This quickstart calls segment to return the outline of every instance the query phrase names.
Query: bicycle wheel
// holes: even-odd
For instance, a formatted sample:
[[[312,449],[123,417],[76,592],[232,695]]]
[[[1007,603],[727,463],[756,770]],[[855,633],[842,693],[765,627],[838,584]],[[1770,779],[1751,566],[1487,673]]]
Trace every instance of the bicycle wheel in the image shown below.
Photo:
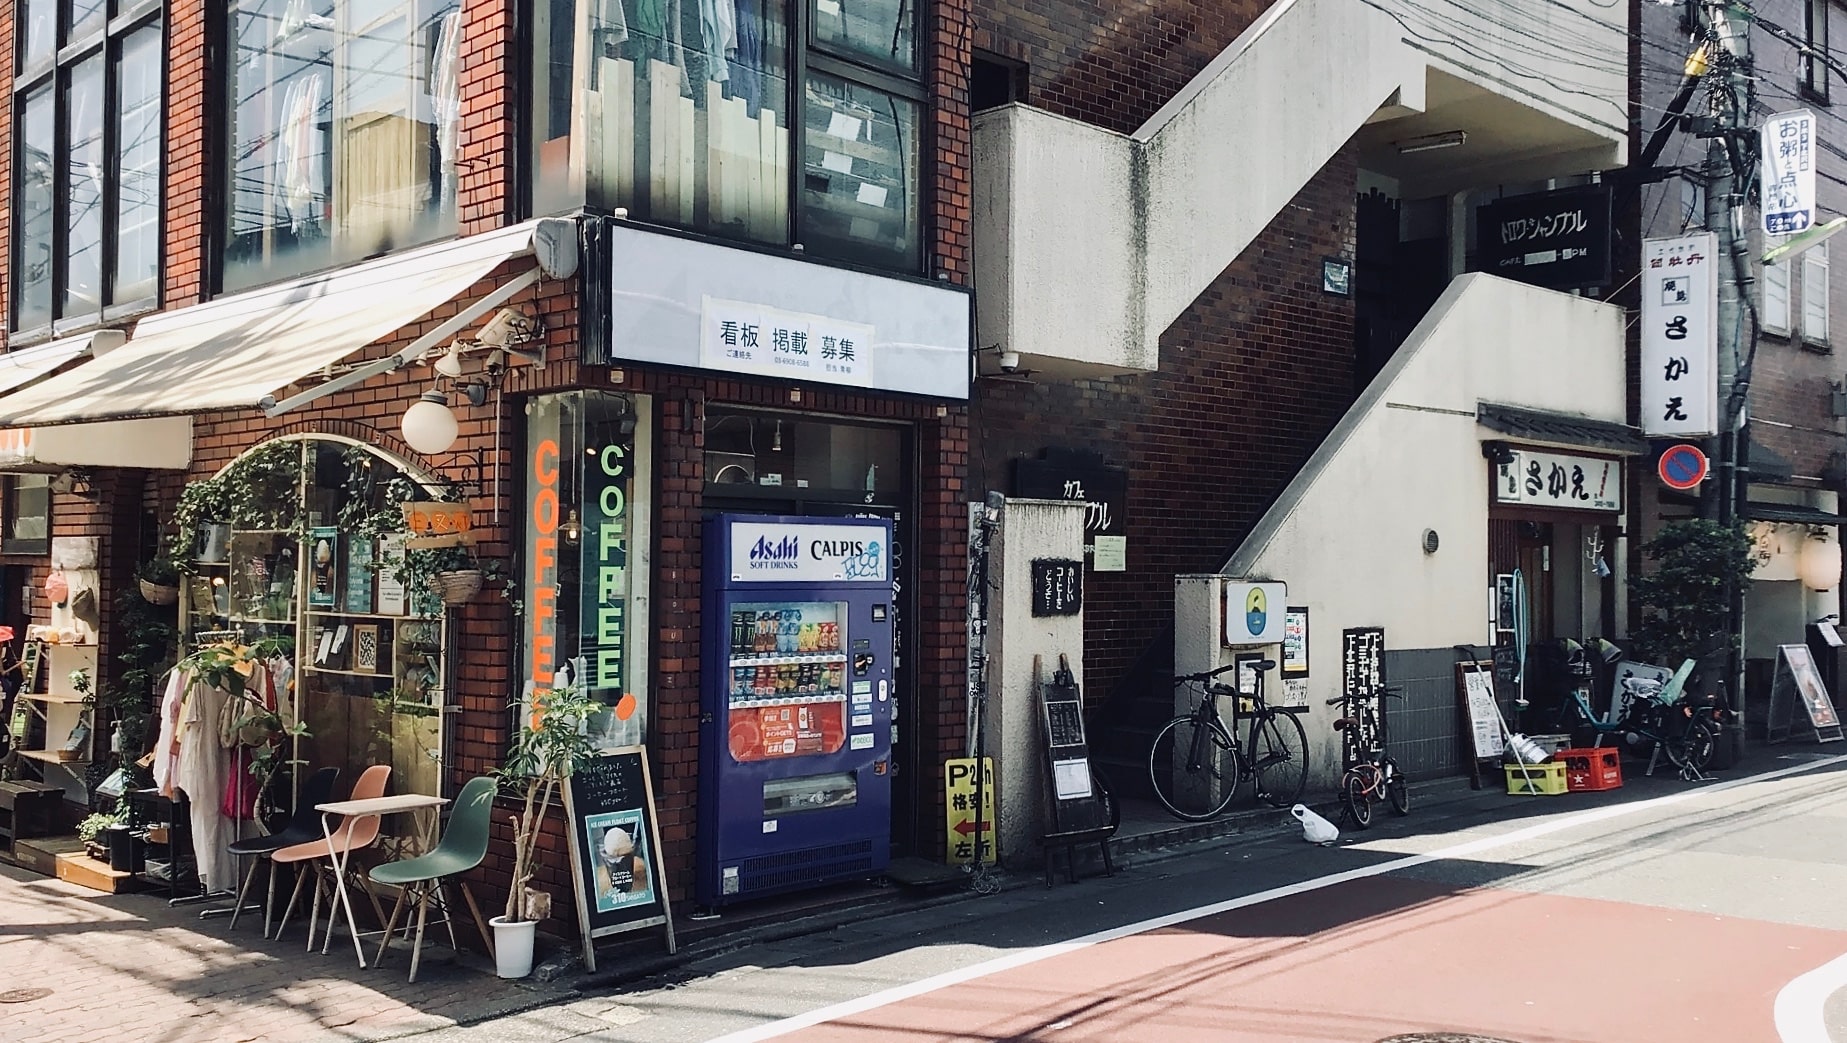
[[[1367,779],[1361,771],[1350,771],[1343,777],[1341,798],[1347,817],[1361,829],[1369,828],[1372,820],[1372,797]]]
[[[1176,817],[1190,821],[1206,820],[1218,815],[1233,800],[1239,781],[1239,754],[1229,737],[1217,728],[1202,725],[1191,716],[1174,718],[1158,733],[1151,747],[1149,759],[1150,776],[1157,798]]]
[[[1408,778],[1394,760],[1386,758],[1385,763],[1388,774],[1385,786],[1387,798],[1396,814],[1402,816],[1408,815],[1410,808],[1410,797],[1408,789]]]
[[[1306,733],[1295,714],[1273,713],[1253,721],[1251,764],[1255,777],[1257,798],[1275,807],[1289,807],[1298,801],[1305,785],[1307,765]]]
[[[1663,741],[1662,746],[1670,761],[1675,767],[1703,773],[1712,756],[1717,740],[1711,725],[1704,721],[1695,719],[1689,722],[1685,730],[1676,737]]]

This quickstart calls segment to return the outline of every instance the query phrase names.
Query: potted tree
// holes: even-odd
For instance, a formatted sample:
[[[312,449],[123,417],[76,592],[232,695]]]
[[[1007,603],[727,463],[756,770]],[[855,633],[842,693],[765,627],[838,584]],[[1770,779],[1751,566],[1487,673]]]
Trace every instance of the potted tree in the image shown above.
[[[601,703],[583,697],[574,686],[534,694],[530,701],[512,705],[519,722],[505,766],[496,773],[503,790],[521,800],[519,813],[511,816],[515,860],[505,913],[490,920],[495,932],[497,972],[503,978],[521,978],[531,972],[537,924],[549,911],[551,895],[534,890],[538,841],[553,803],[561,799],[560,789],[576,768],[596,753],[588,735],[588,721],[602,709]]]
[[[1713,687],[1710,680],[1722,676],[1730,656],[1738,647],[1739,636],[1734,630],[1730,601],[1749,579],[1757,564],[1751,537],[1740,527],[1697,518],[1664,524],[1643,550],[1650,567],[1633,572],[1630,581],[1637,607],[1630,629],[1638,659],[1671,667],[1686,659],[1696,660],[1707,691]],[[1725,767],[1741,749],[1742,733],[1733,728],[1729,743],[1720,742],[1715,766]],[[1727,693],[1735,710],[1742,693]]]

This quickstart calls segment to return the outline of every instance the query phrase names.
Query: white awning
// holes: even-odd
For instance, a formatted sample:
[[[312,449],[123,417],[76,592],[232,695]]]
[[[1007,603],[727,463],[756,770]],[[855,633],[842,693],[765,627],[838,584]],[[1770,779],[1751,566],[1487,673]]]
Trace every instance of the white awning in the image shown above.
[[[119,330],[107,329],[65,338],[0,354],[0,396],[24,387],[50,374],[67,363],[92,352],[99,355],[122,344],[126,336]]]
[[[0,473],[57,473],[71,469],[130,468],[184,470],[190,466],[191,418],[186,415],[41,427],[0,428]]]
[[[452,300],[511,258],[552,247],[574,248],[575,243],[558,243],[559,223],[534,222],[400,253],[335,271],[143,318],[124,346],[34,386],[0,398],[0,426],[39,426],[256,408],[290,384],[323,371]]]

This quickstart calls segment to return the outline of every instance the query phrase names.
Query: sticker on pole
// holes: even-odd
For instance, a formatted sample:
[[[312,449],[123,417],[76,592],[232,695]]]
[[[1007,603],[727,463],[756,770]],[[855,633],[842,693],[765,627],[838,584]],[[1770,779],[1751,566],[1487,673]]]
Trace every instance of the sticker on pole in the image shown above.
[[[1685,491],[1697,488],[1706,477],[1709,469],[1708,458],[1698,447],[1688,444],[1679,444],[1665,451],[1659,461],[1658,472],[1663,483],[1673,490]]]

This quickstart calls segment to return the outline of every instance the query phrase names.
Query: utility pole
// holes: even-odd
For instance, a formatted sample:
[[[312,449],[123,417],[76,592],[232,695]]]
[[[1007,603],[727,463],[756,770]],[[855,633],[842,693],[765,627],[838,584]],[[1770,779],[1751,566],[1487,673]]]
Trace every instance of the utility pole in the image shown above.
[[[1749,22],[1731,13],[1726,0],[1708,0],[1704,6],[1709,40],[1716,49],[1713,58],[1718,81],[1709,96],[1712,120],[1706,161],[1707,227],[1716,235],[1720,256],[1716,258],[1718,387],[1717,475],[1702,495],[1701,516],[1728,526],[1736,523],[1744,475],[1740,467],[1748,405],[1748,387],[1737,387],[1740,362],[1755,345],[1745,343],[1743,312],[1752,277],[1747,242],[1739,216],[1752,171],[1738,168],[1736,160],[1751,153],[1745,145],[1755,137],[1752,125],[1753,80]],[[1744,590],[1735,582],[1727,592],[1733,646],[1726,659],[1725,672],[1732,707],[1740,712],[1740,726],[1732,734],[1733,753],[1742,752]],[[1758,329],[1752,322],[1748,336],[1755,338]]]

